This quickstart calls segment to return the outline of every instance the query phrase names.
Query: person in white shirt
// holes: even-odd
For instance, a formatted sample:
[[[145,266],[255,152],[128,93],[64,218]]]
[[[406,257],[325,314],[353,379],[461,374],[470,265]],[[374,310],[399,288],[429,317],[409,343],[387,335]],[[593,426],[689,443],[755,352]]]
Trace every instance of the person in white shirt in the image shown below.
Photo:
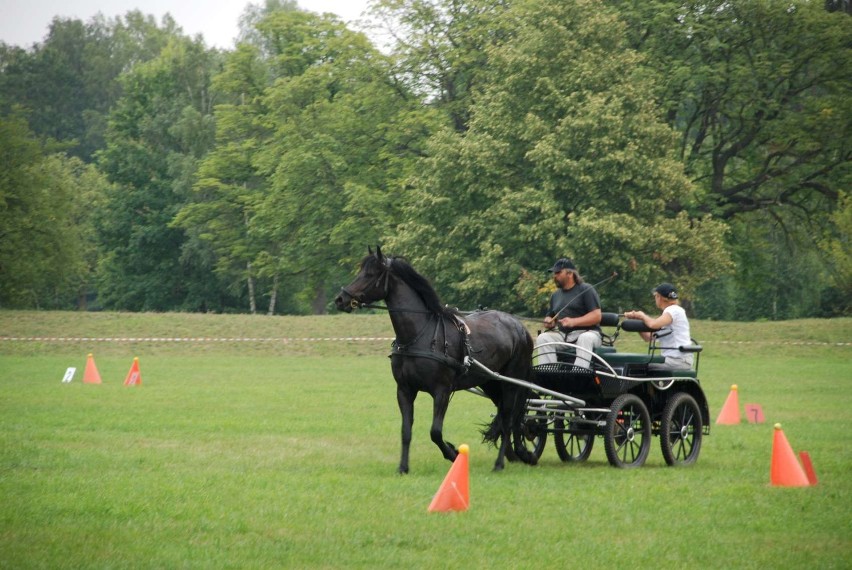
[[[651,341],[651,335],[655,336],[661,349],[661,355],[665,357],[665,365],[650,365],[649,368],[684,369],[693,368],[693,354],[679,351],[679,347],[692,345],[689,323],[684,309],[680,306],[677,291],[671,283],[662,283],[652,291],[657,308],[662,309],[662,314],[655,318],[648,315],[641,311],[629,311],[624,313],[625,318],[642,320],[648,328],[659,329],[655,333],[645,332],[638,333],[647,341]]]

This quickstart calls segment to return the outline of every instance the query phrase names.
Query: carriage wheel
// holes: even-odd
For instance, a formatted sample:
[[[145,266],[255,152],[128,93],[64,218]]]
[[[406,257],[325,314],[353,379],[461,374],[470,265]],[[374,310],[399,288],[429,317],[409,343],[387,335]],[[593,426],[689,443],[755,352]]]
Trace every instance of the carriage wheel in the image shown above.
[[[638,396],[631,394],[622,394],[615,399],[607,417],[605,432],[605,448],[607,457],[611,465],[621,468],[629,468],[640,467],[646,461],[650,448],[652,433],[650,415],[646,406]]]
[[[555,421],[554,428],[554,443],[558,455],[563,462],[581,462],[586,460],[589,456],[593,448],[594,440],[594,435],[580,435],[569,433],[564,431],[564,420],[560,418]]]
[[[684,392],[677,392],[669,399],[663,411],[660,429],[660,441],[663,455],[667,464],[671,466],[679,466],[692,464],[696,461],[700,451],[702,441],[703,429],[702,418],[698,404],[692,396]]]
[[[529,453],[534,454],[536,458],[540,458],[544,450],[547,439],[547,416],[541,412],[536,413],[525,417],[521,429],[521,444]]]

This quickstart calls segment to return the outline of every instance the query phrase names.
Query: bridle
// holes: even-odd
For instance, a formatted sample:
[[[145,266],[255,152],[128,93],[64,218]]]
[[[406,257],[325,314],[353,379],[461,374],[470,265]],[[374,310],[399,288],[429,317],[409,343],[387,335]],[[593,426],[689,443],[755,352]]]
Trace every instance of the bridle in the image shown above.
[[[384,257],[384,261],[382,265],[382,271],[378,276],[375,284],[372,288],[378,288],[382,287],[384,291],[384,297],[387,297],[389,290],[389,281],[393,259],[392,257]],[[353,309],[365,308],[391,310],[384,306],[370,304],[364,300],[364,291],[357,295],[351,292],[347,287],[343,286],[340,290],[350,296],[350,307]]]

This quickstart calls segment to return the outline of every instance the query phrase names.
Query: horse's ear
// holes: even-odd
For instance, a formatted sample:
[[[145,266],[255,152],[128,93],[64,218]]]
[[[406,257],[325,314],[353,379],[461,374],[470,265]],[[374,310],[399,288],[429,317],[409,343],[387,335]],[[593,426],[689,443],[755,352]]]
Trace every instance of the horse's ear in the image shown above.
[[[373,252],[371,246],[368,245],[368,253],[369,255],[373,255]]]
[[[382,255],[381,249],[379,245],[377,245],[376,250],[376,257],[381,260],[383,257],[383,253]]]

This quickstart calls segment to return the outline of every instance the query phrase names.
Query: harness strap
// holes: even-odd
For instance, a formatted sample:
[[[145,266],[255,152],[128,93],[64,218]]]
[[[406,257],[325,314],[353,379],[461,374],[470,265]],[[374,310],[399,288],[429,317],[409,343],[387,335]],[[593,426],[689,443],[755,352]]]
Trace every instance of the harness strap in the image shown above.
[[[439,318],[440,323],[436,322],[435,329],[429,351],[410,348],[422,335],[428,325],[424,325],[417,337],[413,342],[406,345],[401,345],[395,339],[392,344],[392,351],[389,357],[398,356],[406,356],[432,359],[452,368],[460,375],[466,375],[470,369],[469,358],[471,351],[469,336],[469,330],[467,326],[460,318],[453,316],[451,321],[462,336],[463,359],[460,361],[448,355],[450,345],[447,341],[445,318]],[[443,353],[436,351],[439,323],[441,326],[444,337]]]
[[[396,356],[403,356],[419,358],[425,358],[437,361],[455,370],[460,375],[467,375],[469,368],[469,364],[446,355],[440,353],[429,351],[413,349],[398,350],[395,344],[389,358]]]

